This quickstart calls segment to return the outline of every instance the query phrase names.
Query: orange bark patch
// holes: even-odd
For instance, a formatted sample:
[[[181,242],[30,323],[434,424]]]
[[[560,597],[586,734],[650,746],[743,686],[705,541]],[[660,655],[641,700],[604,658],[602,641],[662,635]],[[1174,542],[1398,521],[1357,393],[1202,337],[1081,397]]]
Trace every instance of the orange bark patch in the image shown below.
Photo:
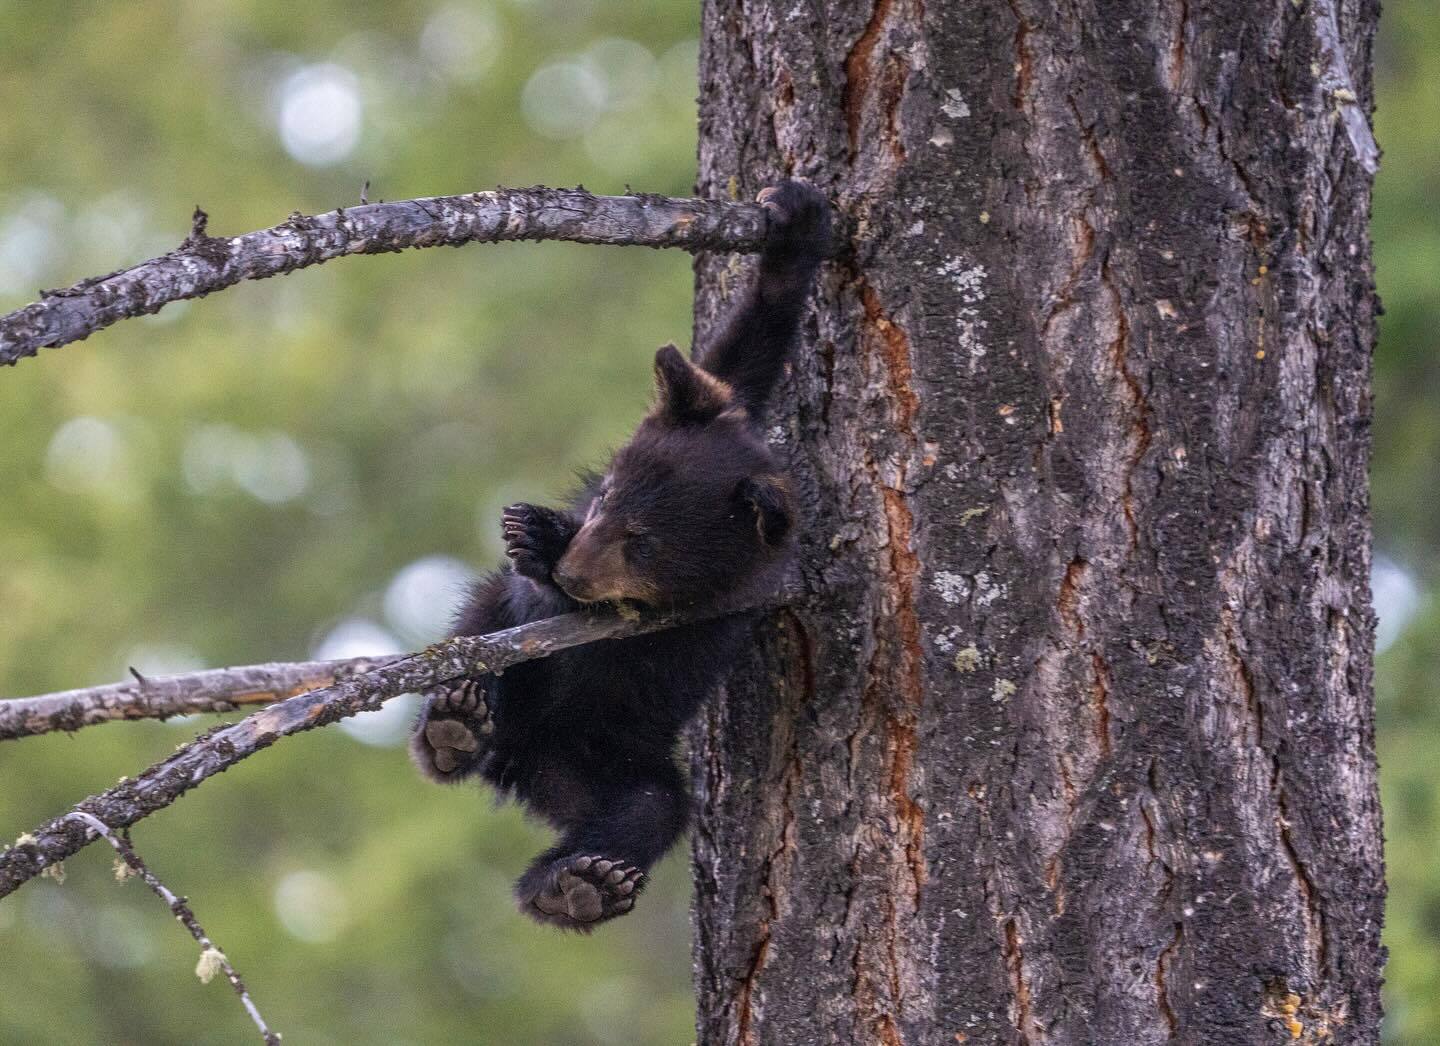
[[[1030,1039],[1028,1030],[1033,1026],[1031,993],[1024,974],[1022,948],[1015,919],[1006,920],[1004,957],[1011,979],[1015,1011],[1013,1022],[1021,1043],[1028,1046]]]
[[[878,295],[867,282],[860,286],[866,329],[874,334],[873,342],[883,358],[888,374],[888,382],[896,408],[896,426],[899,431],[913,435],[913,426],[919,410],[919,398],[913,387],[913,373],[909,340],[903,331],[891,321],[882,308]]]
[[[846,59],[846,85],[844,96],[850,156],[852,160],[858,155],[866,108],[872,101],[878,106],[880,118],[874,132],[883,137],[897,163],[904,157],[896,119],[904,89],[905,73],[903,57],[893,52],[877,64],[877,53],[888,28],[896,5],[895,0],[878,0],[866,27],[851,49]]]
[[[876,642],[862,696],[860,724],[856,739],[868,732],[881,743],[884,790],[879,799],[892,811],[894,834],[877,832],[873,837],[878,872],[889,884],[880,901],[881,924],[861,934],[855,959],[857,1008],[868,1015],[869,1035],[876,1041],[900,1045],[899,1016],[905,998],[904,975],[909,966],[906,913],[918,910],[926,878],[924,810],[911,794],[918,739],[919,711],[923,704],[923,652],[918,604],[921,566],[914,544],[915,521],[906,490],[906,469],[924,453],[916,428],[921,402],[914,388],[909,338],[883,307],[880,296],[862,277],[857,281],[863,310],[859,343],[872,373],[883,382],[894,432],[904,441],[900,449],[887,446],[883,453],[894,462],[894,473],[880,469],[871,458],[869,473],[884,510],[886,563],[877,566],[878,601],[872,626]]]

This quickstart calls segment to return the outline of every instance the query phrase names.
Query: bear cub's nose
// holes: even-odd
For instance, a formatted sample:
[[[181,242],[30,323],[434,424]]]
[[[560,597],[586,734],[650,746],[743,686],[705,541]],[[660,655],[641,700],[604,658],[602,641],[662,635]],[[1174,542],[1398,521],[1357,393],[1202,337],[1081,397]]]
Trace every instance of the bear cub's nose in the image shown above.
[[[553,571],[552,576],[556,584],[572,598],[583,601],[587,599],[587,586],[583,579],[567,573],[557,566]]]

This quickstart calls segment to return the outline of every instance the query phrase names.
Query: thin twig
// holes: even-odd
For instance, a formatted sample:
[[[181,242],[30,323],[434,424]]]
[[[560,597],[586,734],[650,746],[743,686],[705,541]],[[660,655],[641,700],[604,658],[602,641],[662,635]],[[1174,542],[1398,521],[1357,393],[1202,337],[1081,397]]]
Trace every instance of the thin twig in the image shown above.
[[[424,691],[468,674],[494,672],[571,647],[603,640],[625,638],[696,622],[742,609],[707,608],[689,612],[569,613],[484,636],[454,638],[320,689],[275,703],[234,724],[218,728],[194,740],[139,775],[78,803],[74,810],[92,814],[113,828],[125,828],[169,805],[192,788],[285,736],[330,724],[381,705],[384,701],[404,693]],[[0,898],[91,842],[83,828],[63,815],[18,838],[13,846],[0,851]]]
[[[217,965],[226,976],[247,1012],[260,1031],[267,1046],[279,1046],[282,1036],[270,1030],[254,1003],[242,979],[222,950],[218,948],[204,931],[185,899],[174,894],[151,872],[128,842],[117,835],[103,822],[89,813],[78,811],[66,815],[66,820],[78,820],[107,840],[127,866],[137,873],[151,890],[165,902],[177,919],[201,946],[201,957],[196,971],[202,982],[208,983],[213,973],[212,964]]]
[[[0,700],[0,741],[58,731],[74,731],[90,725],[118,720],[163,719],[178,715],[231,712],[244,705],[266,704],[317,689],[398,659],[394,656],[291,663],[276,663],[208,670],[165,677],[146,677],[90,688],[78,689],[31,697]]]
[[[309,217],[296,213],[278,226],[230,238],[209,236],[199,207],[189,236],[174,251],[123,270],[83,280],[67,288],[42,292],[41,300],[0,317],[0,365],[11,365],[45,347],[56,347],[79,340],[122,319],[153,313],[172,301],[200,297],[246,280],[267,278],[348,255],[398,252],[402,249],[519,240],[564,240],[584,243],[750,252],[759,251],[767,228],[765,211],[758,205],[639,194],[618,197],[596,196],[586,191],[537,187],[360,205]]]

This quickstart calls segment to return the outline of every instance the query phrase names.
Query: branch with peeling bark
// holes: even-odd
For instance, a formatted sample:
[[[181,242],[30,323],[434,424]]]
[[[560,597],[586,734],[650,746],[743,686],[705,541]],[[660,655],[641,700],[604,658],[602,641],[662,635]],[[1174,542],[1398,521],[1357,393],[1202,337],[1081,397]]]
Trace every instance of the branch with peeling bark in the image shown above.
[[[82,339],[120,320],[156,312],[169,302],[200,297],[246,280],[263,279],[349,255],[390,253],[412,248],[523,240],[563,240],[583,243],[678,248],[690,251],[756,252],[762,246],[767,226],[765,210],[757,204],[666,197],[655,195],[597,196],[583,190],[534,187],[361,205],[309,217],[296,213],[280,225],[234,237],[213,237],[207,233],[205,213],[197,209],[191,233],[175,250],[126,269],[81,281],[68,288],[43,291],[41,300],[0,317],[0,365],[12,365],[46,347],[57,347]]]
[[[193,741],[133,779],[124,779],[112,789],[79,802],[72,812],[90,813],[112,829],[123,829],[165,807],[196,786],[283,737],[329,724],[374,708],[403,693],[424,691],[463,675],[497,671],[574,646],[644,634],[747,609],[708,609],[690,612],[570,613],[483,636],[453,638],[415,654],[396,658],[313,691],[272,704],[237,723],[215,729]],[[93,839],[86,827],[67,813],[20,837],[13,846],[0,852],[0,898],[83,848]]]

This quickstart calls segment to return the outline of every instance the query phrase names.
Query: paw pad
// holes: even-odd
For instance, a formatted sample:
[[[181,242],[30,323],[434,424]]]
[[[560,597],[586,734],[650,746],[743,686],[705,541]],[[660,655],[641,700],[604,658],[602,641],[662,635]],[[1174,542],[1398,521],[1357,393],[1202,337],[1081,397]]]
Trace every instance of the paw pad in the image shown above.
[[[568,928],[585,930],[598,923],[626,913],[634,906],[636,896],[646,882],[645,872],[635,866],[594,855],[582,855],[561,859],[552,864],[537,890],[527,896],[522,892],[522,907],[537,920]]]
[[[484,743],[495,732],[482,682],[467,678],[453,681],[433,691],[417,730],[414,744],[422,769],[431,770],[443,777],[474,766],[478,761],[477,755]]]

